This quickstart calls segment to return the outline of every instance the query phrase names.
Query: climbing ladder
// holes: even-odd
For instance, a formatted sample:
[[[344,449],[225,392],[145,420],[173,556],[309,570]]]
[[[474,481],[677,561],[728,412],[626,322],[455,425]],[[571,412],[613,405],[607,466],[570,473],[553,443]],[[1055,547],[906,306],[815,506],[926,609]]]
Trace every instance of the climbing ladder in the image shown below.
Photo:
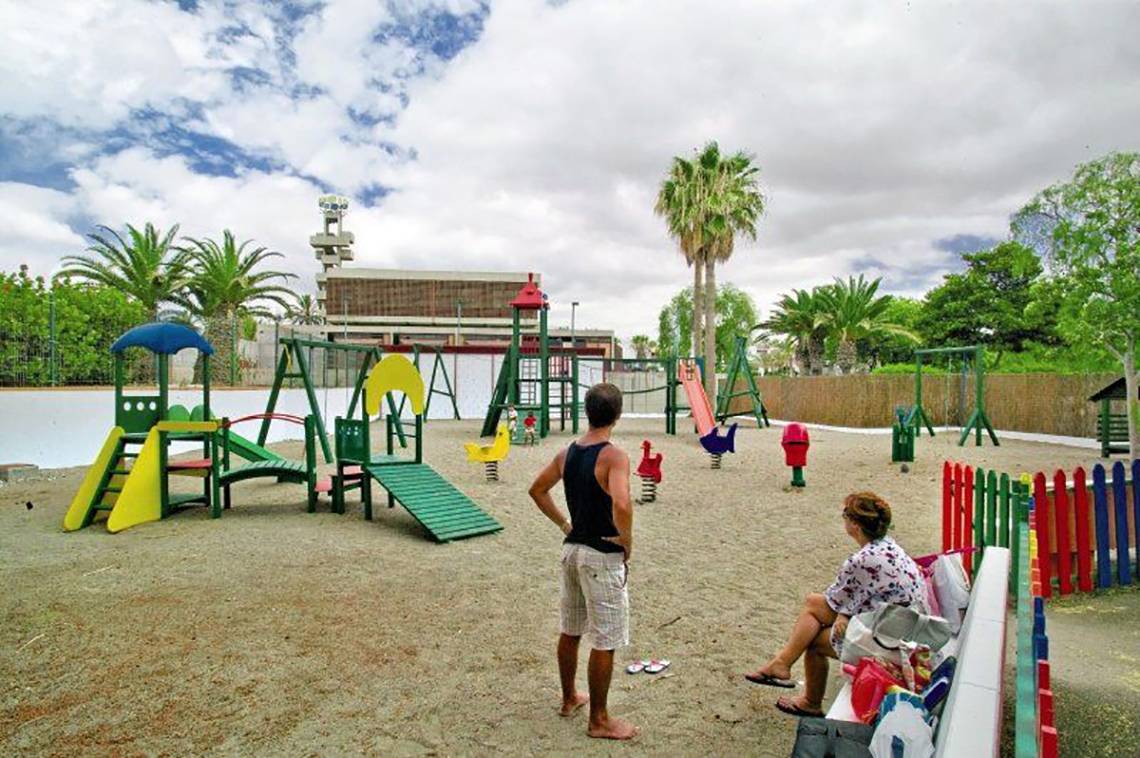
[[[426,463],[396,463],[364,465],[365,472],[374,479],[420,523],[433,539],[442,542],[500,531],[504,527]]]
[[[80,528],[88,527],[100,511],[108,512],[112,510],[130,471],[130,465],[139,453],[126,450],[128,446],[141,447],[143,440],[126,435],[120,435],[117,440],[107,466],[103,472],[94,493],[87,506]]]

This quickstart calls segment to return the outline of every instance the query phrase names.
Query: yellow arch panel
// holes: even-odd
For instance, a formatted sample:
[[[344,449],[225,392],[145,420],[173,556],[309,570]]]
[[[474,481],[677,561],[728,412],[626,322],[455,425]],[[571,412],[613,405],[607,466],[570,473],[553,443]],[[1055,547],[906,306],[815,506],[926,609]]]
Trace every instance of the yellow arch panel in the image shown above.
[[[489,445],[481,445],[477,443],[465,443],[465,448],[469,461],[478,462],[491,462],[504,460],[507,456],[510,448],[510,435],[506,424],[499,424],[493,443]]]
[[[425,393],[423,379],[413,363],[401,354],[389,354],[372,368],[365,383],[365,411],[370,416],[377,415],[380,410],[381,400],[390,391],[400,391],[408,397],[413,413],[420,416],[424,411]]]
[[[116,532],[141,523],[160,520],[161,514],[160,431],[153,427],[149,432],[139,455],[129,473],[107,521],[107,529],[111,532]]]

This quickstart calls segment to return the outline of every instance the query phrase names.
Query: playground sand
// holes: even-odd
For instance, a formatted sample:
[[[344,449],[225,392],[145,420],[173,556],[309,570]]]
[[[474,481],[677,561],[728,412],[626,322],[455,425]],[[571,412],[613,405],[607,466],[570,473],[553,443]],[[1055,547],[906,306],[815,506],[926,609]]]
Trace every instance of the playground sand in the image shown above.
[[[559,719],[554,645],[557,631],[559,534],[525,496],[532,475],[570,435],[512,451],[499,483],[484,483],[479,466],[465,462],[460,444],[477,434],[477,422],[431,422],[426,429],[426,459],[503,523],[504,532],[443,545],[431,543],[406,511],[385,508],[379,495],[374,522],[363,522],[358,502],[344,515],[305,513],[302,487],[253,481],[234,486],[234,509],[215,522],[200,508],[111,536],[100,526],[65,535],[59,525],[84,469],[59,470],[0,487],[0,752],[6,754],[177,753],[368,754],[603,753],[616,749],[585,738],[585,714]],[[631,419],[620,424],[615,440],[637,460],[645,436],[665,455],[658,502],[636,507],[635,549],[630,571],[632,645],[618,654],[619,665],[641,657],[669,658],[674,664],[661,675],[615,673],[610,710],[642,727],[634,753],[788,755],[796,722],[772,708],[781,691],[748,684],[740,676],[779,647],[804,593],[823,589],[853,547],[842,531],[839,500],[850,491],[872,488],[895,507],[895,539],[916,555],[939,547],[940,465],[948,456],[1010,473],[1090,463],[1093,451],[1009,440],[999,448],[956,448],[951,435],[922,439],[908,475],[889,463],[889,437],[814,431],[804,491],[790,489],[776,429],[742,429],[736,453],[714,472],[692,434],[667,438],[661,420]],[[299,442],[273,446],[288,457],[300,456]]]

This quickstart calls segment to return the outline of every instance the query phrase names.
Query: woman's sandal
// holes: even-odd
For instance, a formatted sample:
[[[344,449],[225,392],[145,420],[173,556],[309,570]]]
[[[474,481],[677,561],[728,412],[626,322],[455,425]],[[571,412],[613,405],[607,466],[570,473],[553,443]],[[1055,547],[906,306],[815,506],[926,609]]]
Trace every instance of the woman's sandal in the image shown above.
[[[821,717],[825,714],[820,710],[813,710],[802,708],[796,705],[788,698],[781,697],[775,702],[775,707],[782,712],[791,715],[801,717]]]
[[[761,674],[757,675],[751,674],[745,674],[744,677],[747,680],[756,684],[781,688],[793,688],[796,686],[794,681],[777,678],[769,674]]]
[[[661,672],[670,666],[670,661],[666,659],[654,660],[650,662],[651,663],[643,668],[646,674],[656,674]]]

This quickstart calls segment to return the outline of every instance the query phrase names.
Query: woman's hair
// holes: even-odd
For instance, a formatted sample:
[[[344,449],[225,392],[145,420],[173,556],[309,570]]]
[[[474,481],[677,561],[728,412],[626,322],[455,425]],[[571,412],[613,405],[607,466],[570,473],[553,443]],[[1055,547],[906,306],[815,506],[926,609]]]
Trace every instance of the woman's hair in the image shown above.
[[[877,495],[870,492],[859,492],[848,495],[845,499],[843,512],[844,516],[859,526],[863,533],[871,540],[880,539],[886,535],[892,519],[891,509],[888,503]]]

